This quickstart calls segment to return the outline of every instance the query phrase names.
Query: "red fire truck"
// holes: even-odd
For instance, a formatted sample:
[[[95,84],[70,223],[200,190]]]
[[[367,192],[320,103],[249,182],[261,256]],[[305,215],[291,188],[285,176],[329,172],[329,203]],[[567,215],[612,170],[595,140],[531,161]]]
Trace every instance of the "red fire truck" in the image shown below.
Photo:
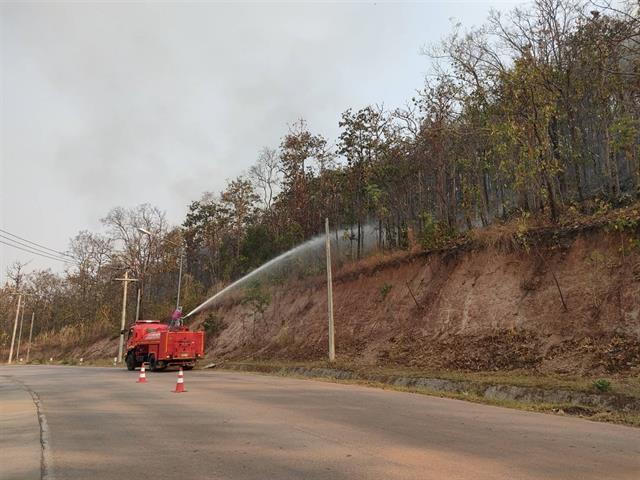
[[[148,362],[150,370],[164,369],[169,366],[181,366],[185,369],[190,369],[194,367],[198,359],[204,357],[204,332],[191,332],[187,326],[170,326],[157,320],[138,320],[130,328],[127,343],[126,363],[128,370],[132,370]]]

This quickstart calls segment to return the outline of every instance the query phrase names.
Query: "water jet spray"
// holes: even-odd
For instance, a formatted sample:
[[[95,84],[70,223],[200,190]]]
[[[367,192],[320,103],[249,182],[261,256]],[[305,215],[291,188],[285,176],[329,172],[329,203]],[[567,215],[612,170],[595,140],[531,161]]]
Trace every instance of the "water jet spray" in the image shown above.
[[[321,234],[312,238],[309,240],[270,260],[239,279],[233,282],[209,298],[197,307],[184,316],[184,319],[201,312],[210,307],[225,294],[258,275],[265,272],[281,263],[304,253],[310,252],[317,248],[324,256],[324,249],[325,235]],[[377,230],[373,225],[367,225],[362,228],[363,242],[363,252],[371,251],[376,246]],[[345,244],[339,248],[343,252],[347,250],[344,245],[348,245],[351,241],[347,235],[342,238],[338,237],[337,242],[341,242]],[[335,244],[337,239],[333,238],[331,242]],[[346,232],[353,229],[345,229]]]

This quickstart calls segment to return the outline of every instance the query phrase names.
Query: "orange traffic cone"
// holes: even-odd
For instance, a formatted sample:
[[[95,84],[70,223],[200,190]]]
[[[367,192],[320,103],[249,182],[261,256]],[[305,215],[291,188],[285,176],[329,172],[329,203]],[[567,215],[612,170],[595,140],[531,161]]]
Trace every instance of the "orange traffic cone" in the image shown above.
[[[178,374],[176,388],[174,392],[175,393],[182,393],[187,391],[184,388],[184,376],[182,367],[181,366]]]
[[[136,383],[146,383],[146,376],[144,363],[141,367],[139,377]]]

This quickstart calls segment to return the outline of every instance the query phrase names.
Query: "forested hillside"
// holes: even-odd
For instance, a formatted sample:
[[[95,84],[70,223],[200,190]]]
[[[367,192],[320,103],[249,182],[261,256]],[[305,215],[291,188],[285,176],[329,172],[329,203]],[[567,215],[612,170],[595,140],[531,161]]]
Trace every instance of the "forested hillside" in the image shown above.
[[[73,258],[64,274],[41,271],[26,273],[23,265],[13,265],[0,295],[1,346],[8,347],[16,301],[9,293],[17,289],[29,292],[26,311],[36,311],[35,335],[57,342],[83,342],[119,331],[122,284],[113,280],[128,269],[141,293],[141,317],[168,317],[174,304],[179,260],[184,244],[183,306],[188,310],[225,285],[286,250],[321,232],[325,216],[350,245],[346,259],[356,260],[364,256],[364,229],[374,228],[376,248],[384,252],[413,249],[432,250],[454,243],[472,231],[496,223],[507,222],[514,235],[523,235],[531,225],[553,227],[575,219],[597,216],[636,201],[640,191],[640,14],[636,1],[605,4],[570,0],[537,0],[529,7],[502,14],[493,11],[481,27],[456,26],[441,43],[424,47],[425,62],[430,62],[430,74],[402,108],[373,105],[357,109],[347,108],[337,120],[341,134],[333,142],[301,119],[283,128],[283,136],[261,150],[253,167],[228,183],[223,192],[207,192],[190,204],[182,226],[169,225],[161,208],[149,205],[114,209],[105,215],[103,232],[81,232],[71,240],[67,254]],[[614,228],[636,232],[638,218],[626,216]],[[135,293],[130,294],[129,319],[135,315]],[[639,248],[633,237],[622,248]]]

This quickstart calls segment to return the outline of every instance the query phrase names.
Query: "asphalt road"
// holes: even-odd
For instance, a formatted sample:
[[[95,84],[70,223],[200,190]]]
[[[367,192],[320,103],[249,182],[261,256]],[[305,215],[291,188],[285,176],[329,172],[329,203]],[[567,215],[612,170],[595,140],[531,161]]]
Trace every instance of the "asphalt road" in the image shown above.
[[[0,368],[0,449],[21,441],[14,428],[19,421],[27,422],[20,429],[36,428],[39,423],[24,419],[24,407],[31,397],[17,393],[24,383],[40,400],[49,435],[48,480],[91,480],[137,478],[159,479],[278,479],[582,479],[640,479],[640,429],[587,421],[581,419],[531,413],[426,396],[314,381],[215,371],[185,371],[186,394],[174,394],[176,372],[148,373],[148,384],[136,384],[137,373],[112,368],[17,366]],[[0,479],[7,480],[25,458],[4,453],[0,469]],[[40,455],[39,443],[34,455]]]

